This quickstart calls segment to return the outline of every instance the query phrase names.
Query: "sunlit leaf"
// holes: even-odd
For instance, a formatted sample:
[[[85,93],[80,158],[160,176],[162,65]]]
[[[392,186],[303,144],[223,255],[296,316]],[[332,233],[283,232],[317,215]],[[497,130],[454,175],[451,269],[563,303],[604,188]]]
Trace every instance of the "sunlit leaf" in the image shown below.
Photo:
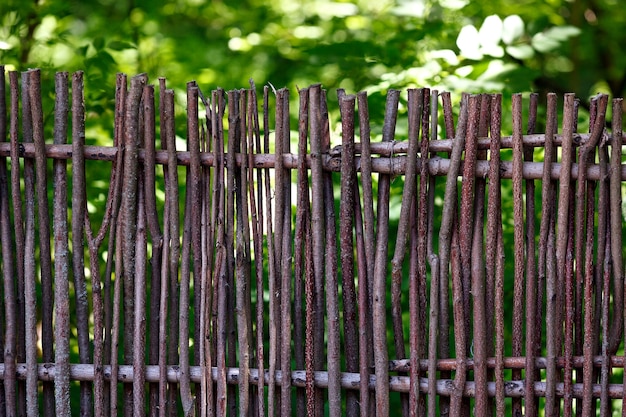
[[[502,40],[505,44],[509,45],[510,44],[519,38],[524,34],[524,23],[520,16],[516,15],[510,15],[505,18],[503,22]]]
[[[483,55],[480,51],[480,45],[478,33],[477,29],[471,25],[465,25],[461,30],[457,38],[456,43],[460,51],[463,56],[469,59],[473,59],[478,60],[482,59]]]
[[[497,58],[500,58],[504,56],[504,50],[501,46],[497,45],[485,45],[480,48],[480,52],[485,55]]]
[[[469,0],[440,0],[440,2],[439,2],[441,6],[448,9],[455,10],[461,9],[466,6],[469,2]]]
[[[564,42],[570,38],[576,36],[580,33],[580,29],[572,26],[559,26],[550,28],[533,36],[532,41],[532,46],[540,52],[548,52],[556,49]]]
[[[478,32],[480,44],[484,46],[497,45],[502,38],[503,27],[503,23],[499,16],[495,15],[486,17]]]
[[[470,65],[465,65],[467,66],[462,66],[456,69],[455,74],[459,76],[460,77],[467,77],[473,72],[474,68],[474,66]]]
[[[533,48],[540,52],[545,53],[555,49],[559,47],[560,43],[559,41],[551,37],[547,36],[544,32],[540,32],[533,36],[531,43]]]
[[[330,19],[334,17],[345,17],[355,15],[357,15],[359,10],[357,5],[354,4],[346,3],[319,1],[321,2],[314,2],[310,4],[310,11],[318,15],[323,19]]]
[[[423,17],[426,11],[426,7],[424,2],[420,1],[411,1],[407,2],[403,2],[398,6],[393,8],[392,11],[395,14],[399,16],[415,17],[419,18]]]
[[[460,64],[457,55],[450,49],[442,49],[440,50],[436,50],[429,53],[430,58],[435,59],[443,59],[447,63],[454,66]]]
[[[506,53],[512,57],[516,59],[522,60],[532,58],[534,55],[534,50],[531,46],[524,44],[520,45],[512,45],[506,47]]]
[[[512,70],[516,68],[517,66],[513,64],[503,62],[502,60],[493,60],[489,62],[486,71],[481,74],[478,78],[480,80],[496,80],[500,78],[502,74]]]
[[[572,26],[558,26],[548,29],[545,33],[546,36],[559,41],[565,41],[572,37],[579,35],[581,31],[579,28]]]

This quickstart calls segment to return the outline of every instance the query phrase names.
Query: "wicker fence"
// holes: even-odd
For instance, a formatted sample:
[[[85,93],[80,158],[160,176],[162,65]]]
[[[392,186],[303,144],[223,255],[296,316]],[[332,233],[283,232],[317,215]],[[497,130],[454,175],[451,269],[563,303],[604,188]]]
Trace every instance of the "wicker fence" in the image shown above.
[[[261,100],[254,89],[203,93],[194,82],[188,83],[186,150],[176,148],[174,94],[160,78],[157,101],[145,75],[117,78],[113,146],[85,146],[85,114],[82,73],[56,75],[55,109],[42,108],[39,70],[3,75],[0,96],[0,236],[3,285],[0,331],[5,362],[0,366],[2,411],[9,415],[193,415],[409,415],[535,415],[611,414],[624,399],[624,301],[622,225],[622,99],[612,100],[612,123],[606,121],[608,97],[600,94],[590,104],[590,133],[577,133],[578,101],[565,94],[559,125],[556,95],[547,95],[545,122],[537,121],[538,96],[527,98],[527,127],[523,127],[522,95],[512,96],[512,136],[501,136],[501,95],[463,95],[456,122],[449,94],[422,89],[388,92],[381,142],[370,142],[367,94],[348,95],[338,91],[342,133],[331,135],[325,91],[317,85],[299,90],[299,126],[290,123],[289,91],[264,88]],[[95,227],[88,208],[91,181],[110,181],[105,209]],[[395,140],[400,101],[408,124],[408,140]],[[84,168],[93,164],[110,167],[110,178],[93,178]],[[53,141],[45,138],[44,114],[54,118]],[[545,125],[545,133],[534,133],[538,124]]]

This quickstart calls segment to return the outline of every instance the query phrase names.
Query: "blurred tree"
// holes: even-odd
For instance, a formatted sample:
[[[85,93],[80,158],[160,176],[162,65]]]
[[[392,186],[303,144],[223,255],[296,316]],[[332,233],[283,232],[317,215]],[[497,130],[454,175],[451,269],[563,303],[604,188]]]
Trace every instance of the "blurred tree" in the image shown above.
[[[320,81],[328,89],[342,87],[350,91],[367,89],[372,93],[373,109],[383,98],[381,94],[391,87],[426,86],[458,92],[499,91],[506,93],[521,91],[573,91],[584,100],[601,90],[620,97],[626,88],[625,57],[618,52],[626,37],[621,29],[626,17],[616,0],[552,0],[548,2],[500,0],[489,2],[414,0],[347,1],[309,0],[236,0],[228,2],[199,0],[149,1],[9,0],[0,5],[0,61],[10,69],[43,68],[50,69],[49,78],[55,70],[85,70],[90,110],[104,117],[101,122],[109,123],[115,73],[119,71],[130,73],[147,72],[153,80],[158,76],[167,76],[171,86],[181,88],[192,78],[207,90],[219,85],[227,89],[246,86],[251,77],[260,85],[269,81],[276,86],[297,87]]]
[[[90,79],[112,80],[116,71],[135,72],[144,71],[153,76],[166,75],[177,83],[193,77],[201,84],[219,84],[227,88],[245,86],[249,78],[290,86],[321,81],[327,86],[360,89],[371,86],[414,82],[455,86],[461,78],[475,81],[473,88],[497,87],[488,80],[526,88],[546,86],[561,90],[574,90],[584,97],[590,94],[599,80],[615,94],[624,91],[624,57],[617,53],[625,35],[619,29],[626,18],[623,13],[617,13],[617,0],[554,0],[547,2],[501,0],[487,3],[462,0],[430,1],[426,0],[338,1],[301,0],[297,1],[237,0],[226,3],[189,0],[144,2],[99,0],[87,2],[51,0],[9,1],[3,5],[0,32],[0,61],[16,70],[32,66],[70,70],[85,69]]]

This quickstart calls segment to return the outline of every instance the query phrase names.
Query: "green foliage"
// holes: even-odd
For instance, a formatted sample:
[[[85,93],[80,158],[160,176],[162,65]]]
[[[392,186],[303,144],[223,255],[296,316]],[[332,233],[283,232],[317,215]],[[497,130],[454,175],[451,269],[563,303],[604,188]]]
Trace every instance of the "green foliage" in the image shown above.
[[[507,95],[517,91],[562,92],[573,91],[584,100],[601,90],[620,97],[626,88],[625,58],[618,52],[626,37],[620,28],[626,19],[625,13],[615,12],[616,0],[582,1],[553,0],[548,2],[498,0],[488,4],[458,0],[435,1],[431,0],[331,1],[304,0],[294,1],[241,0],[229,2],[208,2],[203,0],[153,1],[142,2],[101,0],[88,2],[51,0],[22,2],[10,0],[0,8],[0,62],[10,70],[38,67],[48,70],[47,78],[56,70],[85,71],[88,112],[99,117],[89,125],[108,128],[96,130],[102,143],[110,143],[111,134],[105,134],[111,124],[115,74],[146,72],[154,82],[158,76],[166,76],[171,87],[182,89],[186,82],[194,78],[205,91],[218,86],[228,89],[246,86],[251,77],[259,86],[269,82],[278,87],[302,87],[319,81],[330,91],[341,87],[351,92],[367,89],[371,95],[372,121],[381,123],[385,92],[390,88],[425,86],[453,92],[457,100],[461,92],[501,91]]]
[[[32,66],[69,70],[84,69],[90,81],[110,85],[117,70],[129,73],[146,72],[153,77],[165,75],[178,86],[193,77],[202,85],[232,88],[246,85],[250,76],[260,83],[269,81],[278,86],[292,86],[320,82],[329,88],[342,87],[353,90],[418,84],[459,89],[485,90],[513,84],[526,90],[548,84],[560,89],[571,89],[586,97],[597,80],[603,80],[615,94],[623,91],[621,54],[614,54],[624,36],[618,28],[625,18],[611,11],[612,0],[602,0],[587,8],[584,1],[514,2],[502,0],[487,4],[459,0],[438,2],[424,0],[367,2],[311,1],[280,1],[244,0],[225,3],[198,0],[159,2],[101,1],[85,2],[71,1],[19,2],[11,0],[4,7],[1,24],[0,61],[19,70]],[[580,64],[586,64],[584,74],[567,76]]]

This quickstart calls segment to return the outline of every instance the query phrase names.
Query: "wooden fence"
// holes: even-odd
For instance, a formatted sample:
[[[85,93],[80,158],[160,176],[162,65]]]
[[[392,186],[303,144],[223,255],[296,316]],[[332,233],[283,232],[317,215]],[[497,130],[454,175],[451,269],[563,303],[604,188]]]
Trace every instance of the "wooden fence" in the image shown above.
[[[557,96],[548,94],[544,123],[537,118],[538,95],[527,98],[527,126],[523,127],[522,95],[512,96],[512,136],[501,136],[501,95],[463,95],[456,120],[449,94],[423,89],[388,92],[381,141],[371,142],[367,95],[338,93],[341,121],[341,135],[331,135],[325,91],[318,84],[299,90],[298,126],[290,122],[290,91],[265,88],[261,99],[254,88],[204,95],[194,82],[187,84],[186,150],[176,143],[174,92],[159,78],[158,103],[145,75],[117,77],[113,145],[104,147],[85,146],[85,113],[82,73],[57,73],[54,109],[43,108],[39,70],[8,73],[8,86],[2,69],[0,107],[0,237],[3,290],[0,326],[4,363],[0,365],[2,411],[9,415],[193,415],[381,415],[528,415],[611,414],[624,400],[624,299],[622,225],[622,192],[626,171],[622,165],[622,99],[612,100],[612,122],[606,122],[608,96],[596,95],[590,103],[590,133],[578,133],[578,102],[571,93],[563,97],[561,124],[557,119]],[[87,210],[93,180],[109,181],[104,212]],[[395,140],[400,101],[408,124],[408,140]],[[110,178],[95,178],[85,166],[95,166],[110,168]],[[54,119],[53,138],[46,138],[44,115]],[[545,125],[545,133],[535,133],[536,125]]]

